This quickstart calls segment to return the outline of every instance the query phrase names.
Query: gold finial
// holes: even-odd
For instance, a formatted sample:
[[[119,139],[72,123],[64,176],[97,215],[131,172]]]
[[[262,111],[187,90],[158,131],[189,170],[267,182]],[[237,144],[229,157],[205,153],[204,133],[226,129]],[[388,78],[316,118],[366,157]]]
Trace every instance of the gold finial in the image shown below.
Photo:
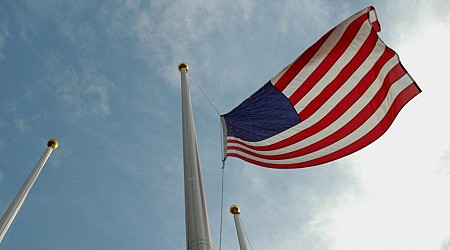
[[[240,208],[236,205],[232,205],[230,208],[230,212],[233,214],[240,214]]]
[[[54,151],[58,146],[58,141],[54,139],[51,139],[47,142],[47,146],[52,148]]]
[[[187,63],[183,62],[179,64],[178,67],[178,68],[180,72],[182,68],[185,68],[186,69],[186,73],[187,73],[189,68]]]

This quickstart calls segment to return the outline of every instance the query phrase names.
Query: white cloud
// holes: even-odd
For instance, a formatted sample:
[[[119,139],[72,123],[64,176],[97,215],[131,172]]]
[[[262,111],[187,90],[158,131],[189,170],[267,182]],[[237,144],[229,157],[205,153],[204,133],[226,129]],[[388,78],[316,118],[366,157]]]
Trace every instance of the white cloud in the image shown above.
[[[134,1],[128,1],[126,5],[120,7],[111,13],[111,6],[104,4],[101,10],[108,31],[111,37],[126,38],[136,42],[136,56],[158,70],[162,76],[167,77],[169,83],[178,86],[179,78],[176,73],[176,65],[185,60],[208,72],[212,64],[207,55],[213,46],[211,36],[216,35],[227,37],[235,32],[234,27],[241,25],[253,17],[257,1],[245,1],[241,0],[232,2],[214,1],[205,2],[196,0],[188,3],[184,1],[153,1],[147,5]],[[205,60],[197,61],[199,57],[194,55],[199,52]]]
[[[13,120],[14,126],[18,129],[24,131],[22,130],[27,130],[29,127],[28,123],[26,119],[18,118],[14,118]]]
[[[5,57],[3,53],[3,50],[6,43],[7,38],[11,35],[10,34],[8,30],[7,22],[4,20],[0,20],[0,61],[4,59]]]
[[[55,95],[59,105],[64,109],[65,118],[70,121],[77,121],[81,119],[89,119],[100,120],[111,114],[110,101],[110,91],[114,89],[114,84],[97,71],[97,67],[87,62],[78,63],[76,68],[72,65],[64,64],[62,57],[56,52],[46,54],[45,65],[47,69],[47,73],[44,80],[46,85]]]
[[[6,108],[8,112],[12,115],[11,124],[13,126],[17,129],[18,129],[22,131],[29,129],[30,118],[28,117],[24,118],[19,107],[18,106],[18,100],[14,100],[9,102]],[[0,121],[0,127],[2,127],[6,125],[6,123],[2,121]]]
[[[425,166],[420,170],[418,166],[404,165],[397,163],[388,164],[387,160],[374,163],[372,158],[361,160],[361,176],[366,193],[349,204],[343,204],[332,212],[332,225],[329,232],[333,235],[336,242],[336,249],[438,249],[442,242],[448,235],[450,228],[448,222],[450,218],[448,214],[450,207],[449,198],[450,180],[448,176],[438,175],[425,171]]]
[[[450,175],[450,151],[446,150],[448,151],[445,151],[442,157],[441,156],[439,167],[437,172],[440,174],[443,174]]]
[[[441,246],[441,250],[449,250],[450,248],[450,237],[448,238],[446,238],[448,239],[444,241]]]
[[[330,14],[334,8],[330,4],[323,1],[301,1],[289,0],[282,2],[276,2],[277,5],[282,5],[282,9],[280,14],[276,19],[279,24],[280,32],[287,33],[301,29],[304,31],[301,33],[311,33],[309,31],[321,28],[325,30],[330,29],[327,24],[328,20],[331,16]],[[296,11],[292,10],[304,10],[306,9],[309,11],[305,11],[300,14]]]
[[[62,70],[61,74],[53,79],[53,83],[55,86],[56,94],[67,110],[67,119],[74,121],[84,118],[100,119],[110,114],[111,112],[109,105],[109,89],[114,85],[94,70],[85,69],[81,72],[77,72],[67,67]]]

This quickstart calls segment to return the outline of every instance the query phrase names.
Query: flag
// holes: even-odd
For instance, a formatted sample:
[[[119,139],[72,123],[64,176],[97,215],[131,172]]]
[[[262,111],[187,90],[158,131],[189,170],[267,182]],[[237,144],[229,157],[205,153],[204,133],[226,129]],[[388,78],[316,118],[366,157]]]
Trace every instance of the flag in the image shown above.
[[[374,7],[367,7],[341,23],[327,33],[261,88],[229,113],[221,116],[224,139],[224,156],[236,157],[257,165],[272,168],[296,168],[309,167],[333,161],[359,150],[373,142],[385,133],[403,106],[421,91],[415,82],[399,61],[398,55],[383,42],[376,33],[381,30]]]

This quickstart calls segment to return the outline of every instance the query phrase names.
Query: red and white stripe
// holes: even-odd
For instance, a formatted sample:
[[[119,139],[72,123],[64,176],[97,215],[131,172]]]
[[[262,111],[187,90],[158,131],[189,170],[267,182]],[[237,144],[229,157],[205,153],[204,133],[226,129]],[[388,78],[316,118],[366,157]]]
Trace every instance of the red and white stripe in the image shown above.
[[[366,146],[381,136],[389,127],[402,107],[421,91],[402,66],[396,53],[385,45],[379,38],[377,34],[380,28],[374,8],[368,7],[343,22],[330,31],[272,79],[272,84],[288,98],[302,121],[298,125],[262,141],[250,142],[230,136],[227,137],[226,154],[262,166],[274,168],[297,168],[318,165],[346,156]]]

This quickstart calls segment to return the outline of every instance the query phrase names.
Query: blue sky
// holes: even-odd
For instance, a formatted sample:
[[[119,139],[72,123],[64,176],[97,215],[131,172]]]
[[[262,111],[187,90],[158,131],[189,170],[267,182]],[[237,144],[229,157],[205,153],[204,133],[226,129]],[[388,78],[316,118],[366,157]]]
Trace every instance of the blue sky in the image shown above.
[[[233,219],[227,211],[231,203],[241,206],[241,218],[254,249],[450,249],[450,102],[447,76],[450,38],[450,2],[443,0],[341,1],[259,1],[255,0],[211,1],[108,1],[6,0],[0,3],[0,214],[4,212],[44,151],[48,139],[56,138],[60,144],[47,163],[3,244],[4,249],[185,249],[185,236],[181,126],[181,105],[179,63],[185,61],[190,64],[189,76],[213,244],[218,250],[220,215],[220,119],[194,82],[199,83],[221,113],[228,112],[265,83],[327,31],[352,14],[371,4],[376,8],[382,31],[379,36],[399,54],[404,65],[423,91],[402,110],[390,130],[372,145],[348,157],[317,167],[293,170],[275,170],[258,167],[236,159],[228,159],[225,174],[224,216],[222,249],[238,249]]]

